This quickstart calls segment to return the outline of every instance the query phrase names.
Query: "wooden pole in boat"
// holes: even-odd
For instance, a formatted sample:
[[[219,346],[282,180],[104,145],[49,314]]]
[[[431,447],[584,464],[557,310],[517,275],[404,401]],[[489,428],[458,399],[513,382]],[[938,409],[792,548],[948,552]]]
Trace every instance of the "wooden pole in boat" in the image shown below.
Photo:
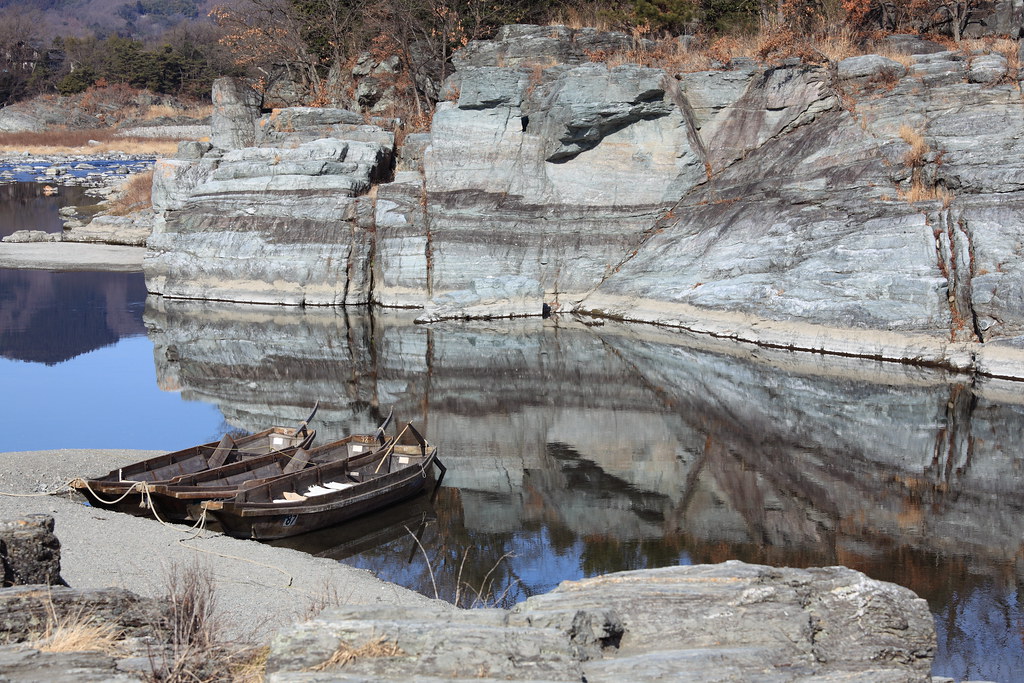
[[[385,461],[389,458],[393,451],[395,446],[412,423],[407,423],[406,427],[396,436],[394,441],[389,445],[377,466],[374,473],[377,474]]]

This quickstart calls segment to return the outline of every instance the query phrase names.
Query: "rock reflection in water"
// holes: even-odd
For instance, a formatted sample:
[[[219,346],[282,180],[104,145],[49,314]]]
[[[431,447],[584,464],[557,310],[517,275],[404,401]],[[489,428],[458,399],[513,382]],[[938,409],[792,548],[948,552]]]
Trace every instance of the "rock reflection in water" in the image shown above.
[[[147,294],[142,273],[59,272],[5,269],[0,268],[0,357],[53,365],[116,342],[121,338],[144,335],[146,331],[139,315]]]
[[[1022,457],[1018,443],[1024,417],[1017,386],[931,370],[757,349],[612,323],[592,328],[563,319],[416,326],[406,314],[386,312],[371,318],[350,312],[200,305],[152,299],[147,312],[162,380],[178,383],[195,398],[217,403],[231,424],[254,430],[268,415],[301,414],[319,398],[321,441],[372,428],[391,405],[398,420],[414,420],[436,444],[449,472],[421,539],[431,567],[403,534],[345,560],[427,593],[472,595],[490,582],[482,601],[509,600],[548,590],[562,580],[622,569],[731,559],[795,566],[844,564],[907,586],[929,600],[941,634],[935,674],[1005,680],[1024,667],[1016,593],[1022,574]]]

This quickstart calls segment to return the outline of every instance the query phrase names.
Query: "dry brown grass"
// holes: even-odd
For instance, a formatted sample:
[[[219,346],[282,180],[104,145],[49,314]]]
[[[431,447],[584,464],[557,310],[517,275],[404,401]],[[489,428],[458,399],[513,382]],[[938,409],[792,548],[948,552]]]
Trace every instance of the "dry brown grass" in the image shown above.
[[[664,69],[670,72],[693,72],[711,69],[715,57],[706,50],[688,50],[677,39],[664,39],[655,42],[652,48],[639,41],[634,47],[628,50],[614,51],[596,50],[587,52],[586,55],[591,62],[604,63],[610,68],[627,64],[636,64],[644,66]]]
[[[106,203],[105,208],[107,214],[118,216],[123,216],[147,208],[151,206],[152,188],[154,172],[150,170],[143,172],[129,175],[118,189],[113,198]]]
[[[350,662],[358,659],[402,656],[406,654],[394,643],[390,643],[383,636],[374,641],[369,641],[356,649],[343,642],[339,642],[337,649],[329,658],[320,664],[310,668],[310,671],[323,671],[344,666]]]
[[[836,63],[849,57],[867,54],[879,54],[910,68],[915,62],[912,56],[895,52],[881,43],[882,34],[874,35],[857,34],[846,27],[819,33],[801,33],[782,26],[764,26],[753,34],[724,34],[713,39],[697,36],[694,50],[682,48],[677,38],[666,38],[656,41],[653,48],[636,47],[620,51],[596,51],[588,56],[592,62],[604,62],[611,66],[632,63],[682,72],[707,70],[715,67],[715,63],[728,64],[732,59],[747,58],[766,63],[776,63],[784,59],[796,57],[807,63]],[[1006,39],[988,38],[977,40],[965,40],[958,45],[943,37],[929,35],[928,39],[942,44],[951,50],[960,50],[966,53],[999,53],[1005,56],[1010,66],[1010,79],[1016,75],[1020,65],[1016,42]],[[599,18],[580,20],[585,15],[576,10],[572,17],[560,15],[563,24],[571,28],[599,24],[604,31],[608,22]]]
[[[93,614],[82,608],[61,616],[57,615],[52,601],[48,606],[47,622],[43,632],[30,641],[30,645],[37,650],[55,653],[95,651],[110,654],[116,653],[123,634],[114,624],[97,622]]]
[[[180,108],[165,104],[159,105],[150,105],[141,115],[142,120],[149,121],[160,118],[168,118],[187,117],[193,119],[201,119],[211,115],[213,109],[212,105],[192,106],[186,109]]]
[[[178,140],[159,138],[115,137],[116,130],[110,129],[68,130],[57,129],[41,132],[0,133],[0,153],[13,153],[28,152],[32,154],[103,154],[118,151],[130,154],[165,156],[172,156],[177,152]],[[97,144],[89,144],[92,140]]]
[[[907,166],[918,168],[923,165],[926,155],[931,151],[922,133],[905,124],[900,126],[899,133],[902,140],[908,144],[910,148],[904,155],[904,162]]]
[[[261,683],[265,680],[266,666],[270,651],[270,647],[264,646],[247,651],[245,658],[236,657],[228,667],[228,675],[232,683]]]
[[[176,116],[179,114],[179,110],[169,105],[150,105],[142,115],[143,120],[153,120],[159,118],[171,118]]]
[[[936,185],[929,186],[922,179],[922,171],[931,150],[922,132],[905,124],[900,126],[899,133],[900,137],[909,147],[903,158],[904,163],[912,169],[911,183],[909,188],[902,188],[898,190],[898,197],[902,200],[912,203],[931,201],[940,201],[944,207],[948,207],[952,202],[955,196],[947,189]]]
[[[166,656],[151,657],[153,679],[167,683],[183,683],[192,681],[223,680],[223,673],[232,663],[223,657],[223,651],[218,646],[224,641],[219,622],[215,617],[216,601],[213,575],[209,567],[194,561],[188,566],[175,565],[168,571],[166,598],[170,606],[170,620],[161,639],[169,649]]]
[[[860,51],[862,54],[869,53],[876,54],[899,63],[908,69],[910,69],[915,63],[912,56],[897,52],[887,48],[877,48],[879,49],[865,50]]]
[[[836,63],[849,57],[864,54],[864,50],[856,36],[848,29],[844,29],[833,34],[824,36],[816,41],[816,49],[831,62]]]
[[[607,12],[600,3],[582,2],[576,4],[562,6],[553,16],[549,26],[565,26],[573,29],[594,28],[600,31],[611,31],[615,29],[608,17]]]
[[[943,187],[935,186],[931,187],[927,187],[916,177],[908,190],[899,190],[898,195],[900,199],[912,204],[921,202],[934,201],[941,201],[943,208],[948,208],[951,204],[954,198],[953,193]]]

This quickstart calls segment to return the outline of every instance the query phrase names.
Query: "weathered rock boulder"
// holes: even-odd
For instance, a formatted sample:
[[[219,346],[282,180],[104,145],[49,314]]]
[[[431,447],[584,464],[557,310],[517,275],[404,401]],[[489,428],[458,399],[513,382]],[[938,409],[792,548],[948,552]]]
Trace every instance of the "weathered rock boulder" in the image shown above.
[[[212,98],[214,109],[211,119],[211,143],[217,147],[229,150],[252,146],[256,141],[256,122],[259,112],[259,97],[255,90],[242,80],[235,78],[222,78],[215,80],[212,91]]]
[[[4,237],[0,241],[11,243],[26,243],[45,242],[62,241],[63,237],[60,233],[50,233],[40,230],[18,230]]]
[[[0,677],[7,681],[18,681],[24,683],[141,683],[152,678],[151,673],[135,675],[118,671],[118,658],[101,652],[45,652],[19,645],[2,645],[0,649]]]
[[[99,243],[132,246],[145,246],[156,219],[155,212],[150,208],[124,216],[108,215],[97,215],[87,223],[71,227],[66,223],[62,241]]]
[[[39,636],[49,624],[53,626],[60,620],[69,620],[86,615],[92,622],[113,624],[127,636],[150,636],[166,630],[169,607],[156,599],[142,597],[123,589],[113,588],[78,590],[64,586],[26,585],[0,589],[0,634],[6,642],[18,642]]]
[[[231,121],[242,121],[241,132],[213,138],[224,147],[182,146],[176,158],[157,163],[154,174],[153,204],[163,215],[155,222],[144,267],[150,289],[172,297],[299,305],[337,305],[369,302],[373,215],[372,186],[390,172],[394,146],[394,135],[378,128],[354,123],[359,116],[343,110],[302,108],[273,113],[255,123],[255,101],[237,93],[238,83],[232,80],[219,86],[218,92],[233,94],[213,114],[214,129],[233,130]],[[254,144],[245,146],[243,138],[252,115]],[[245,112],[233,120],[235,107]]]
[[[905,588],[870,579],[858,572],[840,567],[799,570],[767,567],[732,561],[718,564],[626,572],[562,584],[549,594],[532,597],[510,610],[451,611],[341,607],[327,610],[311,621],[282,632],[273,643],[267,669],[269,681],[441,680],[648,681],[679,680],[820,680],[929,681],[935,631],[926,603]]]
[[[3,587],[31,584],[66,585],[60,574],[60,544],[54,533],[54,519],[47,515],[28,515],[19,519],[0,521],[0,558],[3,568]]]

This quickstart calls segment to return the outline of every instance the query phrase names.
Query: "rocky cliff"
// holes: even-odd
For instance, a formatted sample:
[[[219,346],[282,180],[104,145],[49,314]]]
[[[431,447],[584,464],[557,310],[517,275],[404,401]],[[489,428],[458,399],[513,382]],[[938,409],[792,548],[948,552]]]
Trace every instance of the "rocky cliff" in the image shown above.
[[[1024,109],[1014,55],[953,52],[906,40],[901,61],[870,55],[815,65],[791,59],[769,65],[736,59],[716,70],[695,73],[608,62],[609,56],[645,51],[621,36],[559,27],[513,26],[459,54],[427,140],[415,135],[396,151],[393,136],[341,110],[282,109],[260,118],[238,83],[220,83],[212,148],[193,145],[158,165],[154,201],[165,214],[151,240],[145,267],[150,290],[167,296],[286,304],[378,304],[427,308],[426,319],[464,315],[540,315],[543,301],[561,310],[656,323],[773,346],[941,365],[1010,377],[1024,377],[1024,355],[1017,348],[1024,331],[1024,270],[1020,269]]]

